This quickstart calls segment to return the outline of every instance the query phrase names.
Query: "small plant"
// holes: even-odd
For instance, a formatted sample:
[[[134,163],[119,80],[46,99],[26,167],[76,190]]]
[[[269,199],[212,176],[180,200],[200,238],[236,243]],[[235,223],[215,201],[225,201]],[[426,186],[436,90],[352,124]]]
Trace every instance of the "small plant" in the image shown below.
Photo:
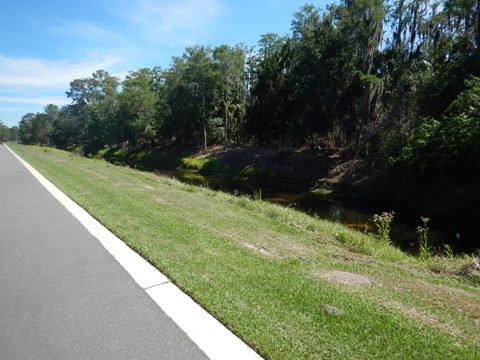
[[[380,214],[374,214],[373,217],[373,221],[377,228],[378,232],[379,239],[383,242],[387,243],[391,243],[390,232],[391,228],[391,224],[393,220],[395,212],[391,211],[392,212],[383,212],[379,215]]]
[[[253,199],[256,201],[261,201],[262,199],[262,192],[261,187],[259,190],[255,191],[254,191],[253,195]]]
[[[452,247],[448,244],[443,244],[443,254],[445,258],[452,259],[454,258],[454,255]]]
[[[419,256],[422,260],[426,260],[430,258],[432,255],[432,248],[428,243],[428,233],[429,229],[428,226],[429,218],[425,217],[421,217],[422,225],[417,226],[417,230],[419,245]]]

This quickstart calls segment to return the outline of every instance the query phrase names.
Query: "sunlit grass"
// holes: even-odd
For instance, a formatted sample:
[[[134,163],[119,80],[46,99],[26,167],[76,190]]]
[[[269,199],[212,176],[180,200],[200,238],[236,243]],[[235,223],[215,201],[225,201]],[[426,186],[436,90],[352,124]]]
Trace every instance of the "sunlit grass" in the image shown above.
[[[11,144],[14,150],[132,247],[168,276],[179,286],[265,357],[275,359],[362,359],[387,358],[410,359],[474,359],[480,356],[478,342],[480,307],[480,290],[469,280],[453,270],[469,262],[465,258],[419,260],[384,242],[334,223],[309,216],[295,210],[241,196],[235,196],[201,187],[181,183],[175,180],[110,164],[101,160],[82,158],[63,151]],[[339,271],[365,276],[371,282],[362,285],[329,281],[326,274]],[[332,316],[325,311],[324,305],[332,305],[344,311],[344,316]],[[433,271],[436,264],[445,264],[438,272]]]

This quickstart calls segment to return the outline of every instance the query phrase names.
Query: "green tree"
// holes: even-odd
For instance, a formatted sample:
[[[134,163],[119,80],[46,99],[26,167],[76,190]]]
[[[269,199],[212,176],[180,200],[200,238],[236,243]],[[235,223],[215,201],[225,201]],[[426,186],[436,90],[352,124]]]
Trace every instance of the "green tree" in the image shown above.
[[[222,45],[214,49],[213,54],[213,61],[215,66],[216,76],[216,97],[217,107],[223,114],[217,113],[218,117],[224,117],[224,149],[228,148],[231,138],[238,143],[246,110],[246,82],[245,73],[246,51],[245,46],[239,45],[232,47],[226,45]]]
[[[70,84],[70,90],[66,92],[67,96],[71,98],[75,106],[75,115],[78,121],[81,125],[81,137],[84,143],[93,151],[107,144],[114,144],[116,140],[114,136],[117,128],[118,92],[119,80],[104,70],[98,70],[89,78],[75,79]]]
[[[12,140],[12,134],[10,129],[5,125],[4,125],[2,121],[0,119],[0,142],[4,142]]]
[[[170,115],[166,122],[165,127],[166,131],[182,144],[202,144],[205,148],[207,145],[207,134],[211,124],[211,120],[215,112],[215,76],[212,57],[212,49],[201,46],[188,47],[182,57],[174,57],[172,65],[166,73],[166,86],[168,90],[168,102],[170,111]]]
[[[247,130],[256,138],[259,143],[263,144],[275,141],[287,133],[288,129],[287,114],[290,108],[284,105],[284,101],[289,99],[283,96],[288,88],[286,84],[286,75],[288,70],[290,50],[288,38],[282,38],[273,33],[269,33],[262,36],[259,42],[256,57],[253,61],[249,60],[254,64],[253,70],[255,78],[251,88],[250,98],[251,100],[248,109],[248,116],[246,126]]]
[[[54,121],[52,130],[50,135],[52,143],[57,147],[63,149],[72,148],[78,146],[83,145],[85,140],[84,135],[84,126],[82,118],[79,115],[79,105],[67,105],[60,109],[58,118]]]
[[[34,138],[32,121],[35,116],[36,115],[32,113],[28,113],[24,115],[19,123],[19,139],[21,143],[26,144],[33,144],[34,142]]]
[[[145,68],[137,71],[131,71],[122,83],[122,92],[119,96],[119,110],[116,133],[117,142],[121,143],[127,140],[132,146],[140,145],[151,146],[159,135],[158,131],[161,127],[159,120],[160,118],[158,113],[160,100],[156,91],[155,83],[157,74],[150,69]]]
[[[23,116],[19,124],[19,139],[22,143],[27,144],[33,144],[48,145],[50,142],[50,133],[52,130],[53,123],[47,114],[43,113],[38,113],[36,114],[30,113]]]

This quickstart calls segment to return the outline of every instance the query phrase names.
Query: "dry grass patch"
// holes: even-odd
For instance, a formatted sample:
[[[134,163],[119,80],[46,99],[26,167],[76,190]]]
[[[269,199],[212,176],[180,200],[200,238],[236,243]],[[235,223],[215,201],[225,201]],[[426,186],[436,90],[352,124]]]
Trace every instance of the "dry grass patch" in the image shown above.
[[[362,275],[356,274],[349,272],[341,271],[333,270],[335,271],[330,271],[319,274],[320,278],[328,282],[334,283],[351,286],[352,285],[369,285],[372,283],[369,277]]]
[[[414,307],[410,307],[404,304],[394,300],[385,303],[386,306],[392,309],[400,311],[406,315],[412,318],[420,321],[425,324],[438,326],[438,320],[431,315],[424,312]],[[450,328],[450,332],[452,332]]]
[[[243,243],[242,245],[246,248],[250,250],[254,251],[254,252],[267,257],[270,258],[274,257],[273,256],[270,252],[263,248],[257,246],[253,244],[247,243]]]

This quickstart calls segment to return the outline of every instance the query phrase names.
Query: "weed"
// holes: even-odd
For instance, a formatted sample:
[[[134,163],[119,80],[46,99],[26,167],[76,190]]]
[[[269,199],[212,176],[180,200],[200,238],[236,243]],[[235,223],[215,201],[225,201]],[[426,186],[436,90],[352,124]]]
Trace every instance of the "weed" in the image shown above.
[[[390,232],[391,228],[391,224],[393,220],[394,216],[394,212],[392,211],[390,212],[383,212],[379,215],[380,214],[374,214],[373,217],[373,221],[377,227],[379,239],[383,242],[386,243],[391,243]]]
[[[444,257],[445,257],[449,259],[453,259],[454,257],[454,253],[452,247],[448,244],[443,244],[443,253]]]
[[[258,190],[254,191],[253,195],[253,199],[256,201],[261,201],[262,199],[262,192],[261,188]]]
[[[432,248],[428,243],[428,233],[429,229],[428,226],[429,218],[425,217],[421,217],[422,225],[417,226],[417,230],[419,245],[419,256],[422,260],[426,260],[432,257]]]

